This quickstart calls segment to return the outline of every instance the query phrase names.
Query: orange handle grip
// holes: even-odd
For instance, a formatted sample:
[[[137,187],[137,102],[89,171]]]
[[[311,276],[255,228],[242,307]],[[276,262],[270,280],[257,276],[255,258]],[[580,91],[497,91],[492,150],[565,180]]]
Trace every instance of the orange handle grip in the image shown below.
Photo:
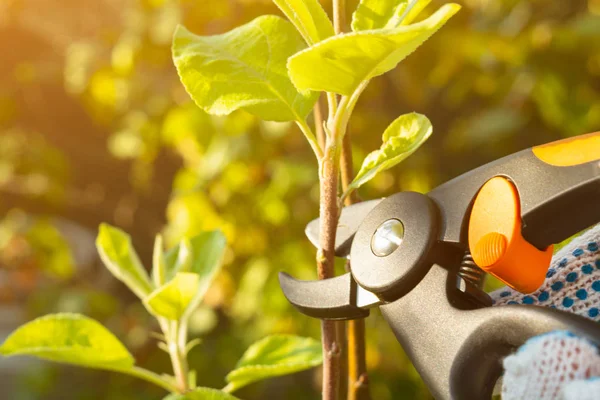
[[[600,132],[597,132],[561,140],[538,146],[532,148],[534,155],[542,161],[550,165],[557,166],[574,166],[597,160],[600,160]]]
[[[520,292],[527,293],[534,291],[543,283],[552,254],[551,238],[567,237],[600,220],[600,208],[598,201],[600,197],[600,163],[593,162],[600,160],[600,131],[534,147],[530,153],[545,164],[539,166],[521,161],[522,175],[520,179],[512,180],[516,173],[493,177],[483,184],[473,203],[468,230],[469,246],[474,260],[477,265]],[[537,244],[524,238],[538,238]],[[544,245],[540,245],[539,237],[543,239]]]
[[[495,276],[511,287],[523,293],[530,293],[534,291],[543,283],[552,255],[552,245],[544,250],[539,250],[524,238],[521,231],[522,226],[519,195],[517,189],[507,178],[499,176],[491,179],[485,183],[479,192],[474,202],[468,232],[468,240],[471,253],[476,264],[485,271]]]

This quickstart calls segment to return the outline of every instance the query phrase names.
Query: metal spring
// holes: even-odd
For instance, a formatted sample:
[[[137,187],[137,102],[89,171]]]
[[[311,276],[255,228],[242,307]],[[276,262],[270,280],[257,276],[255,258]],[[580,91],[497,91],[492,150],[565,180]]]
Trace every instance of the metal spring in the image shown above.
[[[458,275],[466,281],[479,288],[482,288],[484,281],[485,276],[485,272],[476,265],[470,252],[467,250],[464,255],[458,272]]]

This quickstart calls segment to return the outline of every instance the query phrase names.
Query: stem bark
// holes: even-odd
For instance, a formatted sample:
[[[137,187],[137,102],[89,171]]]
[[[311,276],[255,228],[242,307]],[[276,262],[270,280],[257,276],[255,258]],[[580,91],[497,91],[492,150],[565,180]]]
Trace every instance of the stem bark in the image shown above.
[[[340,388],[338,392],[340,398],[345,398],[349,393],[347,390],[348,385],[349,369],[348,348],[347,325],[346,321],[338,321],[336,324],[337,342],[340,347],[340,359],[339,372],[340,376],[339,383]],[[333,16],[334,30],[336,35],[344,34],[346,27],[346,0],[333,0]],[[328,94],[333,105],[330,109],[330,113],[329,117],[333,120],[338,110],[337,105],[338,100],[336,94]],[[339,135],[345,136],[345,126],[340,129],[334,129],[332,137],[339,145]],[[339,200],[338,205],[336,224],[337,230],[337,219],[339,219]],[[338,125],[336,128],[340,128]]]
[[[326,145],[320,169],[320,248],[317,254],[317,267],[319,280],[334,277],[334,269],[335,257],[334,253],[336,232],[338,219],[338,187],[339,163],[341,150],[338,142],[335,137],[340,132],[332,132],[331,137],[326,137]],[[323,400],[337,400],[340,387],[341,346],[338,342],[337,325],[336,321],[324,320],[321,322],[323,353],[324,357],[323,364],[323,387],[322,396]]]
[[[345,0],[333,0],[333,8],[334,30],[337,35],[345,31],[346,19],[346,13]]]
[[[347,400],[370,400],[366,362],[365,327],[365,323],[364,319],[348,320],[347,336],[348,372],[348,377]],[[351,146],[351,137],[349,132],[346,132],[343,140],[343,144],[341,156],[341,173],[342,193],[346,191],[354,176]],[[344,204],[348,206],[360,201],[355,190],[346,197]],[[345,268],[350,271],[352,267],[349,260]]]

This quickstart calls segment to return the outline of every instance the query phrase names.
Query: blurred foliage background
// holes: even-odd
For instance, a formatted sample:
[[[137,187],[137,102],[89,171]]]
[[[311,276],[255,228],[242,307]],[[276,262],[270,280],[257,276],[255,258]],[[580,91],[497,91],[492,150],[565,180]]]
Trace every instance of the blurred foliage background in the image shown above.
[[[147,327],[157,330],[140,303],[100,265],[93,243],[99,222],[110,222],[129,232],[141,257],[149,268],[154,234],[164,231],[171,246],[182,236],[221,227],[230,241],[224,270],[207,296],[207,304],[194,315],[191,336],[203,336],[203,343],[190,354],[201,386],[223,387],[224,378],[248,344],[270,332],[291,332],[319,337],[319,324],[293,310],[279,291],[276,274],[281,269],[305,279],[315,278],[314,251],[303,235],[304,225],[318,214],[317,170],[313,155],[295,125],[261,122],[244,112],[217,118],[206,115],[192,104],[179,81],[171,60],[170,43],[174,27],[181,22],[198,34],[219,34],[264,13],[279,13],[268,0],[0,0],[0,341],[20,323],[49,312],[66,311],[82,312],[103,322],[131,348],[141,366],[169,372],[168,356],[157,349]],[[424,191],[479,165],[530,146],[600,129],[600,0],[459,0],[464,9],[427,43],[391,73],[374,80],[358,105],[350,127],[357,167],[367,153],[380,145],[382,131],[397,115],[415,110],[430,117],[435,133],[425,146],[400,166],[379,176],[360,192],[365,200],[404,190]],[[159,399],[163,393],[143,382],[109,373],[70,368],[24,359],[0,360],[0,399]],[[368,366],[375,400],[431,398],[377,312],[368,319]],[[238,393],[241,398],[319,399],[318,377],[312,371],[256,384]],[[349,13],[357,0],[348,0]]]

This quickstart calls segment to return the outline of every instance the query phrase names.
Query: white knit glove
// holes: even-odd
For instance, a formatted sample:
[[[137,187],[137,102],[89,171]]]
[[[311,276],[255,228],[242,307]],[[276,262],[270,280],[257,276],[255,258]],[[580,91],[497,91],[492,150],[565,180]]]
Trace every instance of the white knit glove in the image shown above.
[[[529,340],[514,354],[505,358],[502,391],[502,400],[575,400],[600,399],[600,356],[597,348],[586,340],[575,336],[567,332],[561,331],[539,336]],[[490,294],[496,306],[511,304],[530,304],[546,306],[574,313],[596,321],[600,321],[600,224],[572,241],[554,255],[546,280],[539,290],[531,294],[525,295],[508,288],[503,288]]]
[[[523,400],[528,399],[555,400],[573,400],[600,399],[600,356],[597,348],[586,340],[565,331],[557,331],[531,338],[514,354],[505,358],[504,363],[505,372],[503,377],[502,394],[502,400]]]

